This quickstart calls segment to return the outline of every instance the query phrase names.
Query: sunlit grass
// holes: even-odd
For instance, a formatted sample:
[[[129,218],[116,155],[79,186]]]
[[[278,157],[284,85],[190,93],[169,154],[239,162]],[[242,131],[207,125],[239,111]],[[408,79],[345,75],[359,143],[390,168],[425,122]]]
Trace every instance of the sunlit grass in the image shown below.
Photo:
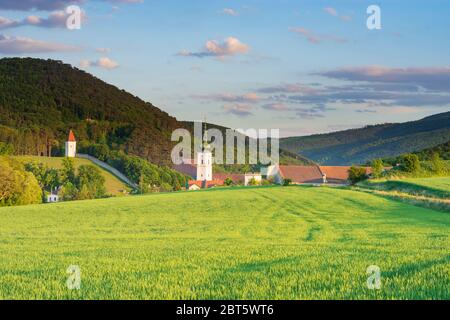
[[[316,187],[273,187],[163,194],[0,209],[0,298],[65,299],[375,299],[449,299],[450,241],[450,218],[448,214],[405,204],[374,195],[350,190]],[[66,288],[67,266],[80,265],[82,273],[82,287],[80,291],[71,291]],[[371,265],[379,265],[382,273],[382,290],[369,290],[366,285],[366,268]]]

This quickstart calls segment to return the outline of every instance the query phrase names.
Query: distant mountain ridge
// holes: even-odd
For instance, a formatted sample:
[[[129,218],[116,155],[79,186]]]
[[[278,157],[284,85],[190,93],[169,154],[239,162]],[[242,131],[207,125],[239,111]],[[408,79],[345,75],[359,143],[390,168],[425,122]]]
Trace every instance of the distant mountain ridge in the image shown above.
[[[419,151],[445,143],[450,140],[450,112],[446,112],[427,117],[419,120],[402,123],[392,123],[369,126],[362,128],[309,136],[284,138],[280,140],[280,146],[284,149],[304,156],[324,165],[341,165],[362,164],[373,159],[394,157],[404,153]]]

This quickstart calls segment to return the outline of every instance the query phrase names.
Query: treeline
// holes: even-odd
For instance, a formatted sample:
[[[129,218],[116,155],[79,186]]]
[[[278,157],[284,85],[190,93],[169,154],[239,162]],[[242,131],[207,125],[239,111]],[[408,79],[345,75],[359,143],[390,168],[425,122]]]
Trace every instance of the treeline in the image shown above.
[[[419,161],[430,161],[437,158],[437,157],[443,160],[450,160],[450,141],[430,148],[411,153],[418,157]],[[381,160],[387,165],[394,166],[401,163],[404,158],[406,154],[402,154],[402,155],[395,157],[382,158]],[[370,161],[365,164],[370,165]]]
[[[419,160],[426,161],[430,160],[433,158],[434,154],[438,154],[441,159],[446,160],[450,160],[450,139],[449,141],[443,144],[430,148],[420,151],[413,153],[415,154],[421,159]]]
[[[450,174],[450,165],[449,161],[443,160],[438,152],[434,152],[422,161],[420,157],[416,154],[405,154],[390,160],[386,161],[386,159],[376,159],[369,163],[371,170],[371,174],[369,175],[364,167],[352,166],[349,171],[349,181],[353,184],[371,178],[375,179],[384,178],[389,178],[397,176],[420,177],[442,176],[446,176]],[[392,167],[389,171],[384,168],[392,166]]]
[[[128,155],[121,151],[112,150],[105,144],[95,144],[91,145],[81,145],[79,149],[80,153],[86,153],[102,161],[107,163],[118,170],[133,182],[139,186],[139,192],[143,193],[177,191],[182,189],[186,184],[187,177],[180,173],[168,167],[155,165],[139,157]]]

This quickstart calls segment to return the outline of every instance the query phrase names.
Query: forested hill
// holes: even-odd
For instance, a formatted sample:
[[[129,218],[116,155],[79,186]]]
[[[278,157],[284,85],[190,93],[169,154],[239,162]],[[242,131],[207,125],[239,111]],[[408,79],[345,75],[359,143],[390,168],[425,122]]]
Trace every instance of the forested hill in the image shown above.
[[[361,164],[376,158],[384,158],[395,157],[403,153],[413,152],[436,146],[444,143],[450,140],[450,112],[446,112],[428,117],[420,120],[403,123],[384,124],[326,134],[315,135],[303,137],[293,137],[281,139],[280,146],[292,152],[299,153],[321,164],[340,165]]]
[[[15,155],[62,155],[69,128],[75,132],[78,143],[78,151],[91,153],[92,149],[99,150],[122,150],[129,154],[139,156],[159,165],[171,165],[170,156],[173,144],[170,140],[173,129],[186,128],[192,130],[192,122],[181,122],[153,105],[138,98],[85,72],[60,61],[28,58],[2,58],[0,62],[0,152],[6,148]],[[308,159],[282,151],[282,161],[289,163],[307,163]],[[208,129],[214,127],[225,131],[226,128],[215,125],[208,125]]]
[[[128,153],[140,156],[158,164],[169,164],[171,146],[170,137],[173,130],[183,126],[176,119],[160,109],[81,70],[59,61],[27,58],[0,58],[0,142],[6,142],[13,146],[15,154],[40,155],[61,154],[69,129],[73,129],[81,147],[96,143],[103,143],[117,149],[122,149]]]

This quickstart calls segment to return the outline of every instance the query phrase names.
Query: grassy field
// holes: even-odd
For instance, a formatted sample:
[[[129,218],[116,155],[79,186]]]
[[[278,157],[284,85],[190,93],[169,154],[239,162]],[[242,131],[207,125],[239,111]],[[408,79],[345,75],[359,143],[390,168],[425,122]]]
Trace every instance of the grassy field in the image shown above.
[[[82,165],[92,165],[96,166],[100,170],[102,174],[105,179],[105,186],[106,190],[109,195],[119,196],[124,195],[123,190],[125,190],[128,192],[131,190],[128,186],[115,176],[106,170],[99,167],[88,159],[74,158],[74,163],[76,168]],[[24,163],[31,162],[35,162],[47,164],[46,165],[51,168],[60,169],[62,166],[62,162],[63,158],[59,157],[48,157],[26,156],[17,156],[13,157]]]
[[[438,177],[434,178],[416,178],[414,179],[410,178],[386,180],[367,180],[360,185],[363,186],[380,190],[391,191],[397,191],[407,193],[413,195],[425,196],[444,199],[450,199],[450,177]]]
[[[335,299],[450,299],[450,214],[421,208],[366,193],[334,187],[283,187],[228,189],[193,192],[184,192],[10,208],[0,208],[0,299],[19,298],[50,299]],[[66,286],[68,265],[79,265],[82,275],[81,290],[68,290]],[[368,290],[366,268],[371,265],[380,266],[382,286],[380,290]]]

